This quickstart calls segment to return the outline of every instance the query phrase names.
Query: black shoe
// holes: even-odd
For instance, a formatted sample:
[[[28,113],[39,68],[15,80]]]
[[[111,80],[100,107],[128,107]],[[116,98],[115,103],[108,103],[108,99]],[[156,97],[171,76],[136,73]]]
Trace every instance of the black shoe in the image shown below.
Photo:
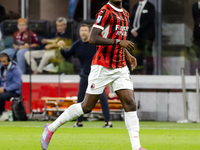
[[[114,126],[111,124],[109,125],[108,123],[104,123],[106,124],[102,127],[105,128],[112,128]]]
[[[78,122],[76,122],[73,127],[83,127],[83,124],[78,124]]]

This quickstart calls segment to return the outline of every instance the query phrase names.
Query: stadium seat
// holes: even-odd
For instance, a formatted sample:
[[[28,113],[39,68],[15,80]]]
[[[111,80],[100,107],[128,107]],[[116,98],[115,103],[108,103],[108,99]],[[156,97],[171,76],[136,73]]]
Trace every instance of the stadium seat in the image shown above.
[[[50,23],[48,21],[44,20],[30,20],[29,23],[29,29],[37,34],[40,44],[40,49],[44,48],[43,47],[42,43],[41,45],[41,40],[45,37],[50,33]]]
[[[2,31],[3,36],[8,36],[13,35],[13,33],[17,31],[17,20],[6,20],[2,22],[1,25],[2,29],[1,27]]]
[[[29,29],[36,33],[38,36],[47,36],[45,35],[49,34],[50,30],[49,22],[45,20],[30,20],[29,23]]]
[[[15,31],[16,33],[17,29],[17,20],[6,20],[1,23],[1,28],[4,44],[5,48],[9,48],[12,47],[13,41],[13,35]]]

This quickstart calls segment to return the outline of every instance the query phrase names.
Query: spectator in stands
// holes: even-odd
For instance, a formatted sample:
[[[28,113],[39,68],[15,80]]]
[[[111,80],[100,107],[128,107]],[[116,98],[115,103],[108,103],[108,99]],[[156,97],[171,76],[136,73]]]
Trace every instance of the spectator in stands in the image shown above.
[[[13,36],[13,48],[6,49],[1,52],[2,53],[7,53],[11,59],[14,59],[16,57],[17,62],[23,74],[25,73],[26,69],[26,62],[24,56],[24,54],[27,50],[28,52],[30,48],[37,48],[39,47],[39,43],[37,35],[33,32],[28,29],[27,21],[28,20],[24,18],[20,18],[19,20],[18,18],[18,23],[17,28],[18,26],[18,31],[15,32]]]
[[[195,2],[192,6],[192,12],[194,24],[193,31],[193,42],[196,47],[195,52],[195,53],[198,59],[199,57],[200,59],[200,50],[199,52],[200,46],[200,0],[197,1],[199,2]]]
[[[153,74],[154,67],[152,53],[153,42],[155,38],[155,9],[154,5],[146,0],[139,0],[139,3],[138,3],[134,6],[132,10],[132,14],[130,16],[130,26],[131,36],[136,46],[136,48],[133,53],[137,60],[138,66],[135,70],[136,72],[134,73],[144,74],[142,73],[149,74]],[[146,60],[145,64],[142,63]]]
[[[11,61],[11,60],[9,56],[5,53],[1,53],[0,56],[0,61],[1,65],[0,70],[0,120],[3,121],[9,118],[5,110],[5,101],[10,100],[11,97],[15,97],[20,96],[21,92],[22,80],[22,74],[20,69],[16,63],[17,62]]]
[[[195,74],[195,69],[198,68],[199,68],[200,52],[200,0],[198,0],[198,1],[192,4],[192,9],[193,23],[194,21],[193,28],[193,40],[192,44],[188,50],[186,55],[189,60],[190,64],[190,73],[191,75]]]
[[[0,7],[0,23],[4,20],[6,19],[6,14],[5,9],[1,4]]]
[[[79,86],[78,99],[78,103],[82,102],[84,98],[85,94],[88,84],[88,76],[90,72],[90,68],[93,56],[95,55],[96,51],[96,46],[94,45],[89,44],[89,40],[90,28],[87,24],[82,24],[80,27],[79,33],[81,38],[81,40],[77,40],[77,41],[73,43],[72,47],[68,50],[63,50],[63,49],[60,51],[63,56],[67,59],[72,56],[76,56],[79,58],[81,66],[80,79]],[[110,120],[110,115],[109,108],[105,91],[104,91],[100,99],[101,104],[104,116],[105,121],[105,125],[102,127],[108,128],[112,127],[112,124]],[[80,116],[74,126],[75,127],[81,127],[83,126],[82,122],[83,120],[83,116]],[[64,41],[59,41],[58,44],[61,48],[65,48],[63,47],[66,46]]]
[[[71,45],[71,41],[67,32],[66,33],[67,23],[67,19],[63,17],[59,17],[56,21],[56,29],[57,31],[49,36],[47,36],[49,37],[41,40],[42,44],[45,44],[45,50],[27,51],[25,54],[25,58],[27,62],[30,66],[31,63],[31,68],[34,74],[42,73],[45,66],[49,63],[50,59],[55,59],[58,48],[57,43],[58,41],[63,40],[67,46]],[[39,66],[37,66],[37,63],[35,59],[39,59],[37,58],[42,58],[39,64]]]
[[[2,35],[1,28],[0,29],[0,51],[4,49],[4,43],[2,39]]]

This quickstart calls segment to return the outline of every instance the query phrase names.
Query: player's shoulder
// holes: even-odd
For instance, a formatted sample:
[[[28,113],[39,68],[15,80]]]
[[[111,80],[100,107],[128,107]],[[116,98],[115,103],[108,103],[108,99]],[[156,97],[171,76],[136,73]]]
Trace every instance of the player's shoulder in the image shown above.
[[[103,9],[109,9],[109,5],[110,6],[108,3],[104,5],[100,8]]]
[[[125,9],[123,7],[123,11],[126,16],[129,16],[129,12]]]
[[[110,10],[110,6],[107,2],[107,4],[103,5],[101,9],[99,10],[102,11],[110,12],[111,8]]]

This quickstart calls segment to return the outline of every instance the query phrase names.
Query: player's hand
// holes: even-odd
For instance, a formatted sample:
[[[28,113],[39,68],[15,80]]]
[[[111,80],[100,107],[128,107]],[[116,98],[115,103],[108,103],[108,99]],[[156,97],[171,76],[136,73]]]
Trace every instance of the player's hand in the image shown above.
[[[59,48],[63,49],[66,45],[64,41],[62,40],[58,42],[57,45]]]
[[[134,56],[130,56],[127,60],[127,62],[128,60],[131,66],[131,71],[133,71],[137,66],[137,60]]]
[[[123,47],[127,49],[127,50],[131,52],[132,51],[135,49],[134,43],[128,40],[121,40],[119,44],[120,47]]]
[[[127,55],[126,58],[129,63],[130,63],[131,68],[132,72],[137,66],[137,60],[134,56],[130,55]]]

